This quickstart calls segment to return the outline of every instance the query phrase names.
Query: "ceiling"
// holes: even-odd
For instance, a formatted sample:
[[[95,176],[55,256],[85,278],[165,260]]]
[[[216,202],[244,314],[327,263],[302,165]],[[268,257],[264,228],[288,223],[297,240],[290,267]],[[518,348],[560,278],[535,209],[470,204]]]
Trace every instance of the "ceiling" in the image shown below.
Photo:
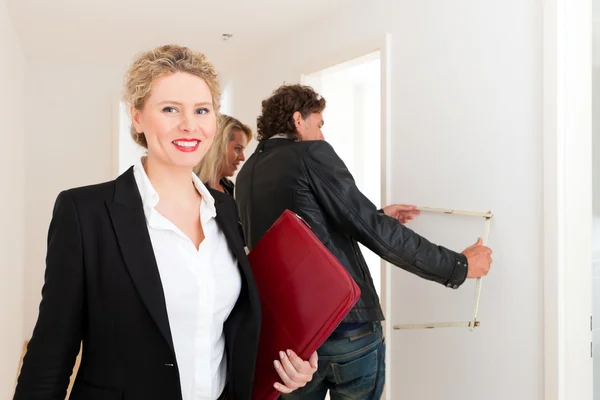
[[[252,51],[282,39],[293,32],[308,29],[313,25],[349,6],[350,0],[249,0],[164,0],[5,0],[12,19],[28,57],[77,62],[87,62],[99,64],[127,64],[134,54],[161,44],[174,43],[190,46],[205,53],[215,62],[234,59],[238,53],[242,62],[252,55]],[[225,32],[234,35],[225,42],[222,37]]]
[[[255,50],[284,39],[290,34],[306,29],[349,7],[354,0],[230,0],[202,1],[198,0],[0,0],[7,4],[11,17],[28,57],[64,61],[126,66],[136,53],[165,43],[175,43],[189,46],[205,53],[217,64],[229,64],[231,60],[250,61]],[[594,36],[600,38],[600,0],[593,0]],[[228,41],[223,40],[223,33],[234,34]]]

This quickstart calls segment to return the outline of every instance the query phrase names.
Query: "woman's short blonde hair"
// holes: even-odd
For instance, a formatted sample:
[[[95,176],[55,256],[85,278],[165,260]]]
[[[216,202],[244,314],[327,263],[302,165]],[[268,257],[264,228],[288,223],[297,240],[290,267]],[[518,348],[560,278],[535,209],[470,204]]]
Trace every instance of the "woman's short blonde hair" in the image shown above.
[[[214,188],[221,178],[227,158],[228,144],[230,141],[235,139],[235,131],[238,130],[244,133],[249,143],[252,139],[252,131],[249,127],[233,117],[227,115],[221,114],[218,119],[217,126],[217,130],[211,146],[201,161],[193,171],[198,175],[202,182]]]
[[[188,48],[176,45],[166,45],[141,54],[136,58],[126,74],[124,85],[124,101],[130,107],[132,106],[139,110],[143,108],[152,88],[152,85],[158,78],[178,72],[185,72],[199,77],[205,81],[211,91],[214,110],[218,114],[220,107],[220,87],[214,66],[202,53],[194,52]],[[133,140],[142,147],[147,148],[147,142],[143,133],[138,133],[132,123],[130,130]]]

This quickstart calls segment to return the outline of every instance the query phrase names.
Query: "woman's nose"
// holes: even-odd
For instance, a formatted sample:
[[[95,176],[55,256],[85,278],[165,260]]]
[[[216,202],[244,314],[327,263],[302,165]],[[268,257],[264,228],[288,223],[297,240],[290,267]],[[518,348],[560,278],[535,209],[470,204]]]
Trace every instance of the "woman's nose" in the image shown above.
[[[185,113],[183,113],[181,117],[180,124],[180,129],[185,132],[195,132],[197,129],[197,124],[196,122],[193,114]]]

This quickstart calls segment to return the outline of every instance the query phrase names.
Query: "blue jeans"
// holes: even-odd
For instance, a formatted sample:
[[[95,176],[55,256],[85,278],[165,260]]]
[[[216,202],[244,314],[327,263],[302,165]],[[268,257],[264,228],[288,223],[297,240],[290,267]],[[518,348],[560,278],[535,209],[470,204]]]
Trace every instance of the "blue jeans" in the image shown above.
[[[352,399],[369,400],[379,400],[383,392],[385,380],[385,341],[380,322],[373,322],[373,332],[363,336],[338,339],[328,339],[317,351],[319,357],[318,368],[311,381],[305,387],[301,388],[290,394],[281,396],[281,400],[324,400],[329,389],[331,400],[348,400]]]

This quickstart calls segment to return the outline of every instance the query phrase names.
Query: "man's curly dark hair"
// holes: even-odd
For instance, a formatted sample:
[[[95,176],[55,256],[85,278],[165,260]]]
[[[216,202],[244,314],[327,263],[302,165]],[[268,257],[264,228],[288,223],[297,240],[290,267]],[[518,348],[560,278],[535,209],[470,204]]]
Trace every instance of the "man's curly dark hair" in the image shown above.
[[[257,132],[258,140],[266,140],[277,134],[286,134],[295,139],[299,138],[293,119],[293,115],[297,110],[301,114],[303,119],[306,119],[310,114],[323,112],[326,102],[312,87],[298,84],[292,85],[284,85],[275,90],[270,98],[262,101],[262,113],[257,119]]]

